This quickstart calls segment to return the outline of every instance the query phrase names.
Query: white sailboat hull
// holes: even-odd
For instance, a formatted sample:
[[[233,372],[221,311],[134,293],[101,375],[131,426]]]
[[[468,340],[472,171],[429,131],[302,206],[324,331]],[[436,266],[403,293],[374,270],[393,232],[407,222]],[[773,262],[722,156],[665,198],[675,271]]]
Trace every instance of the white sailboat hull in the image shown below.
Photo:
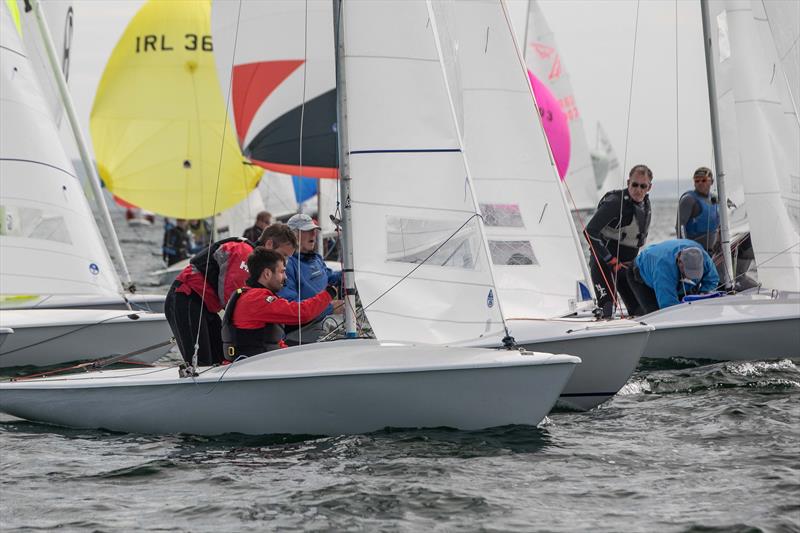
[[[173,336],[163,314],[89,309],[30,309],[26,310],[0,310],[0,328],[11,329],[11,333],[3,335],[4,340],[0,346],[0,368],[27,366],[49,366],[108,357],[132,352],[167,341]],[[172,346],[168,344],[131,357],[134,361],[148,363],[154,362],[166,354]]]
[[[156,277],[158,285],[163,286],[170,286],[181,272],[189,263],[189,258],[174,264],[166,268],[157,270],[150,273],[150,275]]]
[[[508,320],[510,332],[518,345],[528,350],[571,354],[581,358],[582,363],[578,365],[561,393],[558,405],[572,409],[587,410],[597,406],[611,398],[625,385],[637,366],[653,328],[630,320],[598,321],[592,318],[570,318],[557,320],[513,319]]]
[[[258,434],[284,433],[329,435],[363,433],[389,427],[451,427],[470,430],[509,424],[538,424],[553,406],[579,359],[567,355],[533,354],[514,351],[412,345],[364,340],[346,340],[291,348],[245,359],[228,366],[201,369],[197,378],[179,378],[177,368],[114,370],[57,378],[0,383],[0,411],[30,420],[77,428],[103,428],[116,431],[157,434],[184,433],[206,435],[229,433]]]
[[[655,358],[681,357],[686,358],[726,360],[746,360],[791,357],[800,357],[800,293],[784,293],[776,296],[751,292],[741,294],[677,305],[640,317],[642,321],[655,326],[642,357]]]

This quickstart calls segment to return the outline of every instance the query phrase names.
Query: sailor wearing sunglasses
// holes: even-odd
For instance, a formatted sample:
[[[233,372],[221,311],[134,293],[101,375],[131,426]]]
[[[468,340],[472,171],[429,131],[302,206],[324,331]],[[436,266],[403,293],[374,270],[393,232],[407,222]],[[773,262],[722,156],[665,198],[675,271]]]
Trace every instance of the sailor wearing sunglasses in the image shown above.
[[[609,192],[602,198],[594,215],[585,228],[585,234],[590,244],[590,271],[602,317],[607,318],[613,315],[615,304],[619,307],[617,292],[631,315],[640,314],[638,303],[628,284],[624,270],[628,268],[646,241],[651,219],[651,210],[648,194],[652,186],[653,172],[645,165],[636,165],[630,171],[626,189],[614,190]]]

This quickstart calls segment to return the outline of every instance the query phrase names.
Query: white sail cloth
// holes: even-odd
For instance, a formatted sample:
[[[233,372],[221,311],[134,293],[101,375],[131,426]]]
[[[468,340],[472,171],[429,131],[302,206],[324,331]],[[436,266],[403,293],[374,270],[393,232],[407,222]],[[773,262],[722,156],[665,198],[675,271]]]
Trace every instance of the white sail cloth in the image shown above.
[[[463,154],[434,33],[435,25],[425,1],[389,1],[344,3],[342,17],[345,34],[343,61],[347,96],[347,145],[349,149],[355,278],[368,318],[378,338],[444,343],[502,333],[503,326]]]
[[[0,35],[0,59],[2,63],[0,84],[3,118],[0,122],[0,213],[2,220],[0,227],[0,293],[7,295],[91,294],[98,295],[119,295],[121,287],[73,167],[65,153],[56,128],[51,108],[47,104],[7,7],[4,3],[0,8],[2,23]]]
[[[755,16],[753,8],[761,3],[748,0],[720,0],[709,4],[716,37],[714,63],[717,76],[717,97],[719,102],[722,146],[726,169],[726,184],[730,184],[731,197],[745,206],[757,264],[759,280],[764,287],[793,291],[800,291],[800,235],[798,231],[800,216],[800,154],[800,127],[796,120],[787,120],[786,80],[773,46],[766,46],[758,24],[766,24],[766,18]]]
[[[523,65],[514,41],[511,26],[501,3],[493,0],[483,0],[464,3],[433,3],[437,26],[443,39],[449,38],[451,42],[442,44],[449,87],[463,133],[464,151],[480,205],[503,312],[507,318],[524,317],[546,318],[565,315],[576,296],[577,282],[584,279],[582,266],[584,259],[578,247],[571,215],[563,196],[556,169],[548,151],[547,142]]]

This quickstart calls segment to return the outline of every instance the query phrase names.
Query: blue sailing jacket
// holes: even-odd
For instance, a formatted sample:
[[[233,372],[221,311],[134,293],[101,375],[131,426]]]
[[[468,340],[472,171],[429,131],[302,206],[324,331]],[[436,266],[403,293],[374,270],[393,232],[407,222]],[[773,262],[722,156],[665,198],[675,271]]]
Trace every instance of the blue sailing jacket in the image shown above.
[[[713,261],[707,252],[697,242],[687,239],[673,239],[648,246],[639,253],[635,260],[642,281],[654,290],[660,309],[681,303],[679,299],[687,294],[698,293],[707,293],[715,290],[719,282],[719,277]],[[704,271],[702,279],[692,279],[693,284],[682,281],[677,263],[677,256],[680,251],[691,246],[702,250]]]
[[[328,285],[339,285],[341,281],[341,272],[335,272],[328,268],[321,255],[314,253],[296,253],[288,258],[286,268],[286,283],[283,289],[277,295],[290,301],[303,301],[316,295]],[[324,311],[314,319],[322,318],[332,313],[332,306],[328,305]],[[298,281],[298,264],[299,268],[299,284]],[[298,285],[300,290],[298,299]]]
[[[689,219],[685,226],[687,237],[693,239],[709,234],[713,234],[719,226],[719,207],[716,202],[712,202],[710,197],[706,197],[701,195],[695,191],[689,191],[684,194],[692,196],[701,210],[697,216]]]

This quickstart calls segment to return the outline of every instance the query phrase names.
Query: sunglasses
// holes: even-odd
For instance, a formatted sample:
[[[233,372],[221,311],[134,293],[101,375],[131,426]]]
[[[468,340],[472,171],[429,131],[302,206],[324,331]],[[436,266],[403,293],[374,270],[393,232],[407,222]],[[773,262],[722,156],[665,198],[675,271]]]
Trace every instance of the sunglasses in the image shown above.
[[[645,190],[649,188],[651,184],[642,183],[630,182],[629,185],[630,186],[634,188],[640,188]]]

